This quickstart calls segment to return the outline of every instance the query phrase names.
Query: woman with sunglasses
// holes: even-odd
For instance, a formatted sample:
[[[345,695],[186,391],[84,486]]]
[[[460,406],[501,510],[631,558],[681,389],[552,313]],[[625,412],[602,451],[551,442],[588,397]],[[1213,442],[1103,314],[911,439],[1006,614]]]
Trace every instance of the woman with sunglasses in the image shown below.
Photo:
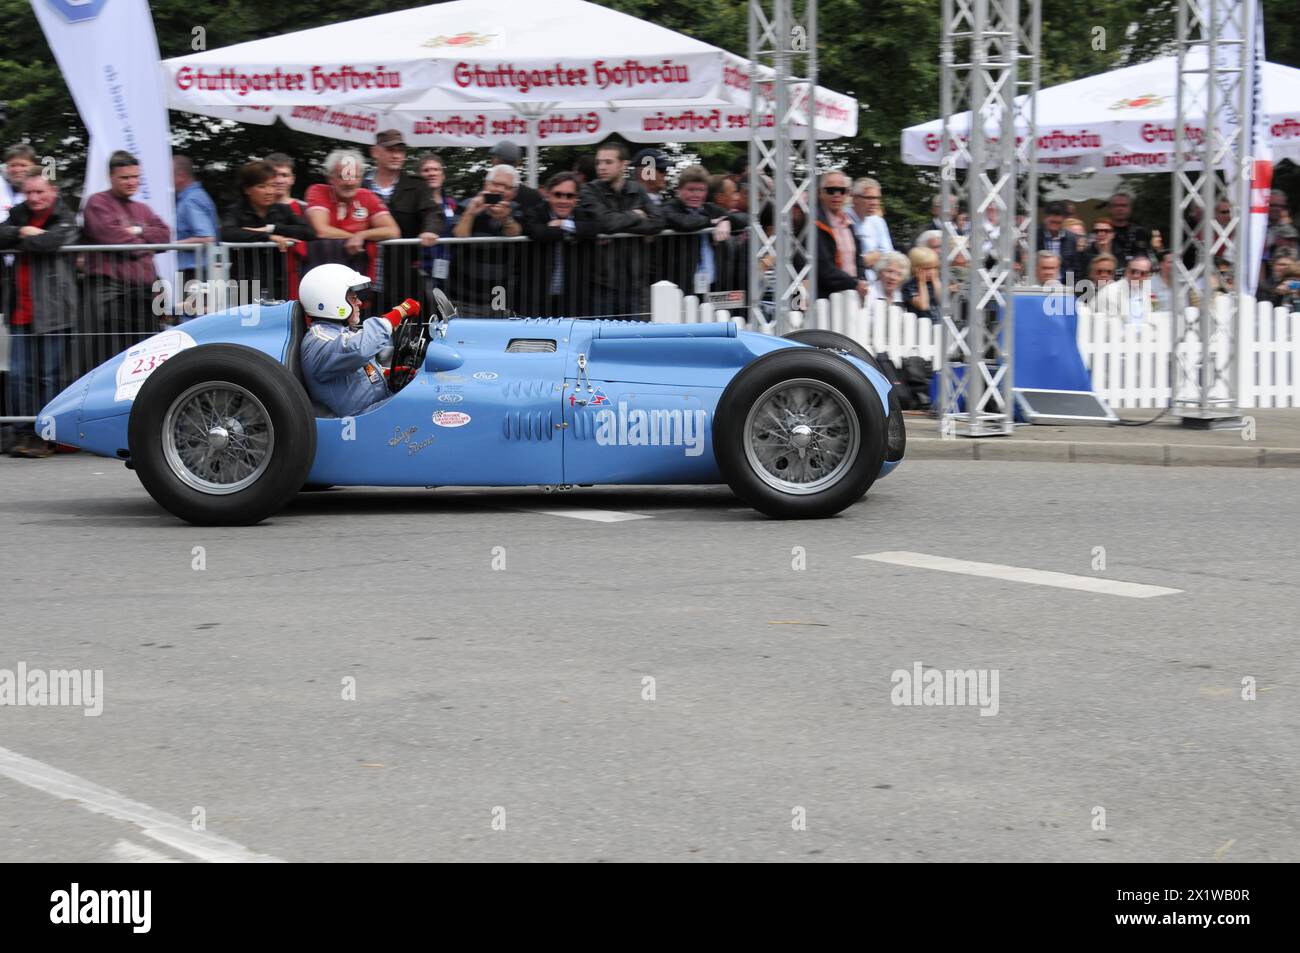
[[[1081,247],[1079,256],[1083,261],[1083,270],[1085,275],[1090,275],[1093,261],[1102,256],[1115,257],[1114,245],[1115,229],[1110,219],[1102,218],[1094,223],[1091,236],[1087,243],[1085,249]]]

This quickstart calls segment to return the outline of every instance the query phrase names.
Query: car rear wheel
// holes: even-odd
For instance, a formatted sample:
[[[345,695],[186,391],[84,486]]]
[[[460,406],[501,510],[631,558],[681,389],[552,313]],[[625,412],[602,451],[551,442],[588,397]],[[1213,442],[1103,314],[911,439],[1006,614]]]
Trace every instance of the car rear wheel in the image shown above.
[[[772,352],[748,365],[731,381],[719,401],[714,430],[715,458],[726,481],[740,498],[763,513],[778,518],[822,518],[838,513],[860,498],[879,474],[886,450],[886,423],[883,405],[871,384],[856,368],[832,354],[795,348]]]
[[[251,525],[279,511],[302,488],[314,459],[316,434],[311,407],[304,390],[282,365],[261,352],[242,346],[219,344],[188,349],[171,358],[150,376],[136,397],[127,429],[132,464],[144,487],[159,504],[183,520],[200,525]]]
[[[784,338],[814,347],[848,354],[867,363],[888,378],[879,362],[867,348],[848,336],[837,332],[819,329],[801,329],[785,334]],[[906,443],[906,431],[899,399],[891,386],[887,424],[887,461],[894,462],[903,459]]]
[[[841,333],[822,329],[800,329],[785,334],[782,338],[818,348],[846,353],[867,363],[883,374],[883,369],[872,353],[864,346],[852,338]]]

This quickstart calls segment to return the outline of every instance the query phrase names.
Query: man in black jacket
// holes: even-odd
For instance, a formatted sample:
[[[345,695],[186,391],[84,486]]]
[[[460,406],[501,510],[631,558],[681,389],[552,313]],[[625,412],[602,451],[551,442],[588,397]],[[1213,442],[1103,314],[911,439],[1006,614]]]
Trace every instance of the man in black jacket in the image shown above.
[[[376,193],[385,204],[400,229],[402,238],[419,238],[422,247],[430,247],[437,242],[440,210],[435,207],[429,188],[421,178],[403,171],[408,149],[399,130],[387,130],[379,133],[371,152],[376,167],[363,178],[362,187]],[[411,245],[381,245],[378,274],[380,294],[379,312],[386,311],[407,298],[424,301],[419,267],[421,256],[418,247]]]
[[[844,210],[849,190],[849,178],[841,172],[828,172],[820,176],[817,223],[817,296],[824,299],[837,292],[856,289],[862,299],[868,290],[862,258],[865,251],[858,234]]]
[[[492,241],[459,246],[452,264],[449,285],[449,294],[463,317],[507,317],[518,312],[522,303],[516,294],[522,243]],[[461,202],[462,212],[452,232],[454,238],[519,238],[523,233],[519,209],[513,198],[519,182],[515,167],[503,164],[491,167],[485,178],[483,191]]]
[[[521,312],[524,316],[581,317],[591,313],[590,293],[594,260],[594,239],[598,230],[594,220],[577,221],[575,214],[580,188],[577,176],[571,172],[560,172],[546,182],[545,203],[522,211],[523,232],[531,241],[520,282]]]
[[[1083,250],[1079,246],[1080,236],[1064,228],[1063,224],[1066,217],[1066,207],[1064,202],[1054,201],[1047,204],[1041,225],[1036,231],[1036,251],[1049,251],[1058,257],[1060,266],[1057,280],[1071,285],[1085,274]]]
[[[679,176],[676,196],[664,202],[662,207],[667,228],[675,232],[696,233],[712,227],[712,235],[691,238],[660,238],[672,248],[665,258],[667,277],[687,295],[701,295],[711,290],[732,290],[735,283],[735,247],[733,236],[741,235],[749,223],[746,215],[731,212],[719,205],[706,201],[710,188],[710,175],[704,167],[697,165],[685,168]]]
[[[1130,220],[1133,204],[1133,195],[1121,189],[1113,195],[1107,204],[1107,209],[1114,231],[1112,252],[1117,259],[1119,269],[1125,268],[1129,259],[1138,256],[1149,257],[1151,250],[1151,233],[1147,228]]]
[[[31,169],[23,183],[24,201],[10,209],[8,218],[0,227],[0,249],[16,249],[19,253],[5,286],[0,311],[7,313],[11,348],[9,413],[19,416],[34,416],[55,397],[60,388],[69,331],[74,327],[78,308],[74,256],[57,251],[78,235],[74,213],[60,201],[57,188],[37,169]],[[11,455],[25,457],[46,457],[52,452],[56,435],[43,430],[39,436],[33,424],[20,425]]]
[[[596,154],[597,180],[587,185],[581,193],[578,220],[594,223],[602,235],[626,233],[642,236],[655,236],[662,230],[664,222],[659,210],[649,199],[645,191],[635,179],[625,179],[628,152],[621,143],[610,141],[599,146]],[[606,238],[599,240],[595,306],[596,316],[608,316],[649,321],[647,309],[644,240],[637,238]]]

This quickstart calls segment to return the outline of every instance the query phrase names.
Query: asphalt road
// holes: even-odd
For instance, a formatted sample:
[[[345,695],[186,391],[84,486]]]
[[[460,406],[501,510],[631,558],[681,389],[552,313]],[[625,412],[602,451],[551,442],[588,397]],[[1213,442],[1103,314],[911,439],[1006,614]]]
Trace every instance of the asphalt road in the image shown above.
[[[787,524],[759,518],[720,488],[541,491],[339,490],[302,496],[286,513],[254,529],[194,529],[161,512],[121,464],[81,455],[38,461],[0,460],[0,670],[102,669],[102,714],[88,718],[79,707],[0,706],[0,859],[10,861],[205,860],[224,849],[283,860],[947,860],[1300,861],[1300,772],[1296,769],[1299,472],[912,460],[839,519]],[[904,551],[1174,588],[1180,593],[1135,598],[854,559],[883,551]],[[894,705],[894,671],[925,668],[998,671],[997,714],[969,705]],[[538,512],[578,508],[650,517],[603,522]],[[185,834],[198,816],[218,846]],[[1244,677],[1255,678],[1256,698],[1242,699]]]

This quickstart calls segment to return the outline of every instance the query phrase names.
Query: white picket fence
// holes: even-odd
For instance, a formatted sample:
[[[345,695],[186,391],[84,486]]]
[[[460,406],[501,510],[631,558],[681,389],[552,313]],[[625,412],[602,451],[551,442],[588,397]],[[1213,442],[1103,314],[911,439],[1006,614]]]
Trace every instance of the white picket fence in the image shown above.
[[[1169,359],[1173,338],[1172,314],[1156,312],[1146,324],[1132,325],[1122,318],[1091,314],[1085,306],[1078,307],[1078,348],[1097,392],[1116,408],[1161,407],[1169,403]],[[1238,405],[1243,408],[1300,407],[1300,314],[1247,298],[1237,321]],[[853,291],[819,301],[811,319],[806,315],[795,322],[798,326],[834,330],[854,338],[874,353],[886,353],[895,363],[913,354],[938,364],[937,330],[931,321],[878,300],[861,307]],[[666,281],[652,288],[652,315],[655,322],[690,323],[732,320],[743,328],[749,328],[745,316],[703,304]],[[1199,368],[1201,347],[1194,334],[1179,345],[1180,359],[1187,367]],[[1226,358],[1226,341],[1212,341],[1211,353],[1221,364]],[[771,334],[771,326],[762,325],[753,329]],[[1212,393],[1212,397],[1225,397],[1227,393]]]

